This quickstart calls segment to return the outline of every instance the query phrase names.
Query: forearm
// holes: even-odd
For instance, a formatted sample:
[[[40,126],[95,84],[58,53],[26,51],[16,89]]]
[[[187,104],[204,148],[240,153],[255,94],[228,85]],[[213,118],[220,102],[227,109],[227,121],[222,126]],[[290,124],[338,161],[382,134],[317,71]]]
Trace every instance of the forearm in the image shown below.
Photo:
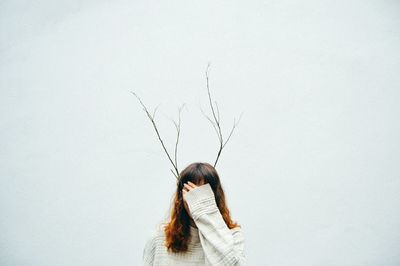
[[[211,263],[213,265],[240,266],[245,265],[245,259],[242,247],[244,243],[244,239],[242,237],[241,232],[236,231],[232,232],[225,223],[222,216],[219,211],[211,213],[206,213],[197,218],[195,222],[199,230],[200,240],[202,244],[205,254]],[[233,236],[237,233],[236,238]]]
[[[241,266],[246,265],[244,253],[244,238],[240,228],[229,229],[224,220],[216,204],[213,192],[209,184],[206,184],[192,191],[187,195],[187,199],[192,216],[199,230],[199,234],[201,243],[206,256],[212,265]]]

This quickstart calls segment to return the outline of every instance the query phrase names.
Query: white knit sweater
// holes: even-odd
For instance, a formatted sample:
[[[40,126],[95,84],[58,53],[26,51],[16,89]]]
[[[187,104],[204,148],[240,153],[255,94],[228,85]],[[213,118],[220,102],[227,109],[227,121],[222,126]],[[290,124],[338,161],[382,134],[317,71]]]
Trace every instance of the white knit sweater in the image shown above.
[[[165,237],[163,226],[159,226],[157,231],[148,240],[143,251],[143,264],[146,266],[189,265],[206,266],[210,265],[215,266],[219,265],[230,266],[243,266],[247,265],[245,255],[245,240],[240,226],[229,230],[216,204],[214,194],[211,187],[208,183],[197,187],[189,191],[185,194],[185,198],[194,221],[197,227],[190,226],[190,232],[191,236],[189,242],[188,251],[181,253],[175,253],[168,251],[164,243]]]

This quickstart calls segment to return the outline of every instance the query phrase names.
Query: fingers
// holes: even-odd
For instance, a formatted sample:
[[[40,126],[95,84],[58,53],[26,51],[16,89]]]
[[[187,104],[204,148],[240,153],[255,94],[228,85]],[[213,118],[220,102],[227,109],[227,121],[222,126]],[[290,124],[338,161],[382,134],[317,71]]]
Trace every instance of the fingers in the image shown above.
[[[182,189],[183,193],[184,194],[189,191],[197,187],[198,186],[193,183],[189,181],[186,183],[184,183],[184,188]]]
[[[198,186],[193,183],[189,181],[188,180],[188,184],[192,187],[195,188]]]
[[[184,188],[183,189],[187,192],[191,190],[192,188],[192,187],[185,183],[184,184]]]
[[[183,194],[184,194],[189,191],[191,187],[189,186],[185,183],[184,185],[183,183],[183,190],[182,188]]]

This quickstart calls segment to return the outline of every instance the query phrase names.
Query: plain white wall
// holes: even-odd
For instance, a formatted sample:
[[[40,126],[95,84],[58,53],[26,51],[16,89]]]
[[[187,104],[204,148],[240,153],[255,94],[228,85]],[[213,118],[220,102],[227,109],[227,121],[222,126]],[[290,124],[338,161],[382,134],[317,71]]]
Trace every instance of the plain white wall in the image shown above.
[[[209,112],[205,75],[207,62],[211,62],[210,78],[211,92],[220,107],[223,128],[226,136],[235,118],[243,112],[242,119],[222,154],[217,166],[234,220],[240,223],[245,233],[249,265],[400,265],[400,168],[399,164],[400,6],[398,1],[87,1],[40,1],[3,1],[0,5],[0,212],[0,265],[140,265],[144,244],[155,228],[167,216],[175,187],[175,179],[169,170],[170,166],[149,120],[130,91],[136,91],[152,111],[161,102],[156,118],[162,135],[171,151],[174,145],[175,129],[169,118],[177,118],[177,107],[185,102],[187,107],[182,114],[182,133],[178,156],[180,169],[194,161],[214,162],[218,144],[215,133],[200,111],[199,106]]]

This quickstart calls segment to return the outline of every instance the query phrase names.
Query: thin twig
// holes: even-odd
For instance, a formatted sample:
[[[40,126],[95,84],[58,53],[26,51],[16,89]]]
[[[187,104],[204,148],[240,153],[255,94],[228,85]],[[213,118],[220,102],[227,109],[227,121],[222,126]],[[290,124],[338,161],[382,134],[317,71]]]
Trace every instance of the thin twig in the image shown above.
[[[200,109],[202,113],[208,120],[212,125],[218,137],[219,137],[219,135],[218,130],[214,121],[212,121],[212,119],[206,114],[205,113],[201,107],[200,105]]]
[[[209,120],[216,132],[220,143],[219,148],[217,155],[217,157],[214,163],[214,167],[215,167],[217,163],[223,149],[228,142],[232,135],[232,134],[236,127],[239,123],[243,113],[241,114],[239,119],[237,123],[236,122],[236,118],[234,118],[234,124],[226,141],[224,142],[222,133],[221,126],[220,114],[217,102],[215,101],[214,100],[216,111],[217,109],[217,113],[216,115],[211,97],[211,95],[209,85],[209,73],[210,63],[208,63],[206,71],[206,84],[210,107],[213,115],[214,121],[208,116],[206,115],[202,109],[201,110],[204,116]]]
[[[152,117],[147,108],[139,97],[135,92],[131,91],[131,92],[139,101],[151,122],[153,126],[165,152],[169,160],[173,166],[174,170],[172,169],[170,169],[176,178],[177,179],[179,179],[179,172],[177,167],[174,163],[166,148],[162,139],[159,132],[154,119],[155,114],[158,107],[159,106],[156,107]],[[175,173],[174,171],[175,169]]]
[[[185,106],[185,102],[178,110],[178,123],[173,120],[172,120],[176,128],[177,132],[177,136],[175,145],[174,154],[175,164],[178,169],[177,156],[178,144],[180,135],[181,123],[181,112],[184,106]]]

